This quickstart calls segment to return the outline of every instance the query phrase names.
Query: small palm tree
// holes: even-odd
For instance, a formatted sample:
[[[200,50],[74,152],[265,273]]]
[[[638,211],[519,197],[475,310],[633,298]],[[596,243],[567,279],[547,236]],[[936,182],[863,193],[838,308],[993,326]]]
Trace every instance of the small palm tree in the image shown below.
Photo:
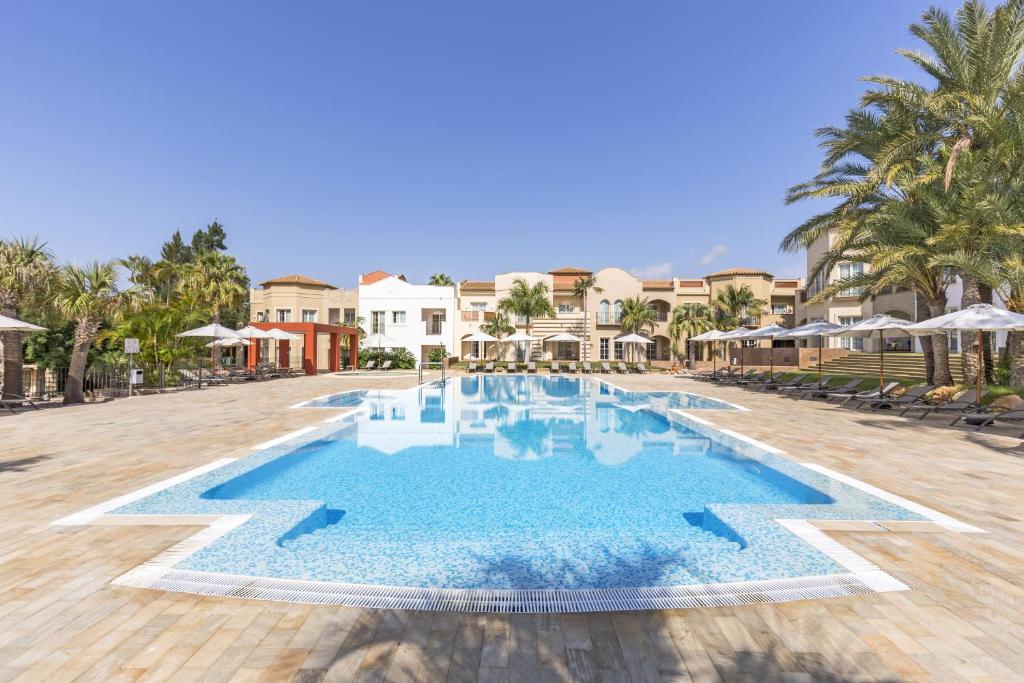
[[[592,275],[582,275],[574,282],[573,289],[574,296],[581,299],[584,313],[584,355],[583,360],[589,360],[590,343],[589,338],[590,329],[588,317],[588,295],[590,291],[597,293],[603,292],[603,289],[598,286],[597,278]]]
[[[206,303],[212,315],[214,322],[219,323],[222,309],[234,307],[248,294],[248,280],[244,268],[232,257],[217,251],[204,251],[197,256],[195,262],[184,271],[178,287],[182,290],[192,290]]]
[[[9,241],[0,241],[0,314],[10,317],[16,317],[20,307],[42,294],[47,288],[54,272],[53,257],[44,244],[35,239],[17,239]],[[0,332],[3,383],[0,396],[23,394],[23,361],[22,332]]]
[[[531,286],[525,279],[517,278],[513,283],[506,296],[498,302],[498,310],[510,316],[515,315],[525,318],[526,322],[526,334],[530,333],[533,319],[543,317],[554,317],[556,312],[549,298],[549,288],[545,282],[538,282]]]
[[[434,273],[428,280],[427,284],[433,286],[446,286],[451,287],[455,285],[454,281],[449,275],[442,273]]]
[[[689,338],[708,331],[714,328],[714,320],[711,308],[705,304],[697,303],[685,303],[674,308],[668,327],[670,337],[672,341],[672,352],[674,357],[679,358],[679,342],[684,338]]]
[[[637,296],[627,298],[622,301],[622,310],[621,329],[626,334],[635,333],[639,334],[644,331],[653,331],[657,320],[657,313],[650,305],[648,299]]]
[[[83,390],[84,377],[89,351],[95,340],[100,327],[106,320],[116,320],[137,307],[139,300],[137,291],[133,289],[121,290],[118,284],[118,274],[114,262],[105,263],[93,262],[83,267],[68,265],[61,270],[54,298],[54,306],[64,316],[75,323],[75,338],[64,395],[64,404],[82,403],[84,399]]]
[[[731,327],[739,327],[745,318],[760,318],[767,301],[757,298],[749,285],[742,285],[738,287],[730,284],[720,291],[712,304],[726,315]]]
[[[491,320],[487,321],[480,325],[480,330],[485,333],[495,337],[499,339],[496,345],[496,360],[500,359],[502,355],[502,350],[504,343],[500,339],[516,332],[508,317],[505,313],[498,311]]]

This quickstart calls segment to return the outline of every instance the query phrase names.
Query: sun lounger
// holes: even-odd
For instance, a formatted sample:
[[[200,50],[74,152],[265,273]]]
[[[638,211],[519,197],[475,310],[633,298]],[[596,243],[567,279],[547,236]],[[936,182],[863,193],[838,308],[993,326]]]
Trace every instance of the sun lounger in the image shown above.
[[[833,382],[833,378],[826,378],[820,382],[815,381],[810,383],[796,386],[785,386],[778,389],[779,394],[793,395],[805,391],[825,390],[829,388]]]
[[[811,375],[808,373],[799,374],[789,380],[780,380],[764,384],[758,388],[758,391],[778,390],[779,389],[789,387],[800,387],[805,384],[807,379]]]
[[[880,389],[877,388],[854,393],[835,393],[829,392],[827,402],[831,403],[833,399],[839,400],[839,405],[844,405],[851,401],[861,402],[867,399],[887,397],[894,389],[900,386],[900,382],[889,382]]]
[[[926,395],[935,389],[935,385],[922,384],[908,388],[904,394],[898,397],[887,397],[866,399],[860,402],[855,408],[859,409],[865,405],[872,405],[872,411],[876,411],[882,408],[905,407],[932,403],[927,400]]]
[[[617,370],[619,374],[628,374],[629,372],[628,368],[624,362],[617,362]]]
[[[568,372],[574,374],[575,374],[579,371],[575,362],[569,362],[568,365]]]
[[[526,368],[527,373],[536,373],[537,371],[537,367],[535,362],[531,361],[527,363],[527,370]]]
[[[602,362],[601,365],[601,369],[602,373],[604,373],[608,374],[612,372],[612,370],[609,363],[607,362]]]
[[[29,399],[23,396],[14,394],[7,394],[7,398],[0,398],[0,407],[8,410],[11,414],[15,414],[15,409],[23,409],[27,406],[35,410],[39,410],[39,406]]]
[[[478,367],[477,362],[473,361],[468,364],[466,372],[469,373],[474,373],[478,372]]]
[[[588,374],[593,373],[593,368],[590,362],[584,361],[582,364],[582,372]]]
[[[552,361],[549,370],[550,374],[556,374],[561,372],[560,366],[558,361]]]
[[[197,384],[204,383],[214,385],[223,385],[228,383],[221,378],[213,377],[208,378],[205,373],[198,374],[189,369],[183,369],[178,370],[179,375],[187,382]]]
[[[639,374],[643,374],[647,373],[646,365],[642,362],[638,362],[636,365],[637,371]]]
[[[803,389],[788,394],[798,400],[802,400],[805,398],[822,398],[826,397],[830,394],[837,394],[848,395],[858,393],[857,387],[863,385],[863,380],[859,379],[854,379],[839,387],[833,387],[829,386],[823,389],[815,387]]]
[[[963,419],[973,426],[976,425],[976,431],[979,431],[985,427],[992,425],[998,422],[1024,422],[1024,410],[1018,409],[1000,413],[986,412],[980,412],[962,415],[957,418],[958,420]],[[1020,438],[1024,438],[1024,434],[1021,434]]]
[[[517,362],[511,361],[507,363],[506,369],[506,373],[517,373],[518,371]]]
[[[376,365],[376,360],[369,360],[366,364],[363,369],[368,371],[373,370],[375,369]]]
[[[985,396],[983,395],[979,398],[977,391],[973,389],[965,392],[958,397],[945,402],[921,404],[908,406],[901,413],[901,417],[911,411],[921,410],[920,420],[933,413],[950,412],[963,413],[949,424],[953,425],[970,414],[976,414],[982,412],[982,402]]]
[[[487,362],[484,367],[482,371],[485,373],[493,373],[494,371],[495,366],[494,362]]]
[[[760,373],[755,369],[751,369],[740,375],[731,376],[731,377],[723,379],[721,383],[728,384],[739,384],[753,379]],[[767,372],[762,374],[768,374]]]
[[[736,382],[737,386],[742,386],[746,388],[755,388],[762,385],[776,383],[780,382],[785,374],[785,372],[780,371],[774,373],[766,372],[764,375],[750,379],[741,380]]]

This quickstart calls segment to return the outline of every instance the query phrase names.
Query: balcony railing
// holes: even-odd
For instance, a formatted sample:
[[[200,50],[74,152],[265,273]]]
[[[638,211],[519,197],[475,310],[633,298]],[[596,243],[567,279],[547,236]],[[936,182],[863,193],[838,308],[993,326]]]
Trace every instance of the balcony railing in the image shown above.
[[[425,336],[441,336],[446,334],[447,330],[447,321],[439,321],[429,320],[423,322]]]
[[[605,314],[599,313],[597,317],[597,324],[602,325],[617,325],[621,324],[622,318],[622,314],[607,313]]]

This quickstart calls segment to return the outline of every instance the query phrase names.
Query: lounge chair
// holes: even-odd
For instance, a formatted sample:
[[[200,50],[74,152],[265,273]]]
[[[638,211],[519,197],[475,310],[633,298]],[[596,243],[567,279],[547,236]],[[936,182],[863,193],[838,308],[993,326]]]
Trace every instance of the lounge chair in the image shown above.
[[[741,386],[745,388],[755,388],[762,385],[780,382],[786,373],[781,371],[775,373],[767,372],[760,376],[756,376],[750,379],[744,379],[736,382],[737,386]]]
[[[722,380],[722,383],[729,384],[737,384],[754,379],[760,372],[755,369],[751,369],[742,374],[733,376]]]
[[[535,362],[531,361],[526,363],[526,373],[537,373],[537,367]]]
[[[962,393],[959,397],[944,402],[913,405],[907,407],[901,413],[901,417],[911,411],[921,410],[920,420],[933,413],[948,412],[957,412],[962,413],[949,424],[955,424],[969,415],[982,413],[982,402],[985,397],[984,393],[980,398],[975,388]]]
[[[806,384],[807,378],[811,376],[809,373],[803,373],[795,376],[789,380],[780,379],[776,381],[764,384],[758,388],[758,391],[778,390],[783,388],[792,387],[801,387]]]
[[[375,369],[377,361],[375,360],[369,360],[366,364],[363,369],[368,371],[373,370]]]
[[[484,365],[482,372],[487,373],[494,373],[495,364],[491,360]]]
[[[189,369],[182,368],[178,370],[179,375],[186,380],[186,382],[197,384],[204,383],[212,385],[222,384],[227,384],[226,380],[211,375],[208,377],[208,373],[196,373]]]
[[[830,394],[837,394],[848,395],[858,393],[858,388],[862,385],[864,380],[858,379],[854,379],[841,386],[837,387],[830,387],[826,389],[816,388],[808,388],[789,394],[797,400],[802,400],[806,398],[822,398],[826,397]]]
[[[834,380],[831,378],[826,378],[820,382],[815,381],[807,384],[796,386],[789,386],[778,388],[778,394],[796,395],[794,394],[805,391],[818,391],[827,390],[831,385]]]
[[[851,401],[861,402],[868,399],[887,397],[893,391],[901,384],[894,381],[886,384],[881,389],[877,388],[854,393],[835,393],[829,392],[827,402],[831,403],[833,399],[840,399],[838,405],[844,405]]]
[[[621,361],[617,363],[617,372],[620,374],[628,374],[629,372],[628,368],[625,363]]]
[[[386,371],[391,369],[392,365],[392,361],[390,360],[385,360],[382,364],[379,369],[381,371]]]
[[[560,365],[558,361],[552,361],[549,370],[550,374],[556,374],[561,372]]]
[[[6,409],[13,415],[16,408],[23,409],[27,406],[35,410],[39,410],[39,406],[29,399],[23,396],[15,394],[7,394],[7,398],[0,398],[0,408]]]
[[[468,364],[466,372],[469,373],[474,373],[478,372],[478,366],[476,362],[477,361],[473,361]]]
[[[882,408],[907,407],[924,404],[932,404],[925,396],[935,389],[935,385],[922,384],[908,388],[904,394],[898,397],[887,397],[867,399],[860,402],[856,407],[858,409],[869,403],[872,407],[872,411],[876,411]]]
[[[593,372],[593,368],[590,362],[584,361],[582,364],[582,372],[586,374],[590,374]]]
[[[507,363],[506,369],[506,373],[517,373],[518,371],[517,363],[515,361],[511,361]]]
[[[647,373],[647,370],[644,363],[642,362],[637,362],[636,365],[637,371],[639,374],[643,374]]]
[[[602,373],[608,374],[612,372],[612,370],[609,363],[607,362],[602,362],[601,365],[601,369]]]
[[[958,420],[963,419],[968,417],[972,418],[968,423],[976,427],[975,431],[979,431],[985,427],[1001,421],[1018,423],[1024,421],[1024,410],[1019,409],[1002,412],[1003,413],[980,412],[962,415],[957,418]],[[1024,438],[1024,434],[1021,434],[1020,438]]]
[[[568,372],[574,374],[578,373],[578,369],[576,363],[574,362],[569,362],[568,365]]]
[[[733,367],[729,367],[707,378],[707,381],[718,383],[727,382],[733,380],[738,376],[738,372]]]

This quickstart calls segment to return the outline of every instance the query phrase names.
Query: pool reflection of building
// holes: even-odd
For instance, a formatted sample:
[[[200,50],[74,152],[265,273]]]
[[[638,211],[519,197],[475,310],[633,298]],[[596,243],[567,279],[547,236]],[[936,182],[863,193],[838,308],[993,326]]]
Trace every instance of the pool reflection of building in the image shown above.
[[[523,460],[586,453],[605,466],[621,465],[642,452],[681,455],[705,454],[710,448],[710,441],[672,423],[666,414],[671,398],[658,394],[626,393],[588,379],[562,377],[512,378],[489,376],[462,377],[444,387],[424,386],[413,392],[370,392],[363,396],[361,409],[369,418],[352,425],[358,445],[394,455],[406,449],[436,446],[468,447],[474,445],[489,448],[496,457]]]

